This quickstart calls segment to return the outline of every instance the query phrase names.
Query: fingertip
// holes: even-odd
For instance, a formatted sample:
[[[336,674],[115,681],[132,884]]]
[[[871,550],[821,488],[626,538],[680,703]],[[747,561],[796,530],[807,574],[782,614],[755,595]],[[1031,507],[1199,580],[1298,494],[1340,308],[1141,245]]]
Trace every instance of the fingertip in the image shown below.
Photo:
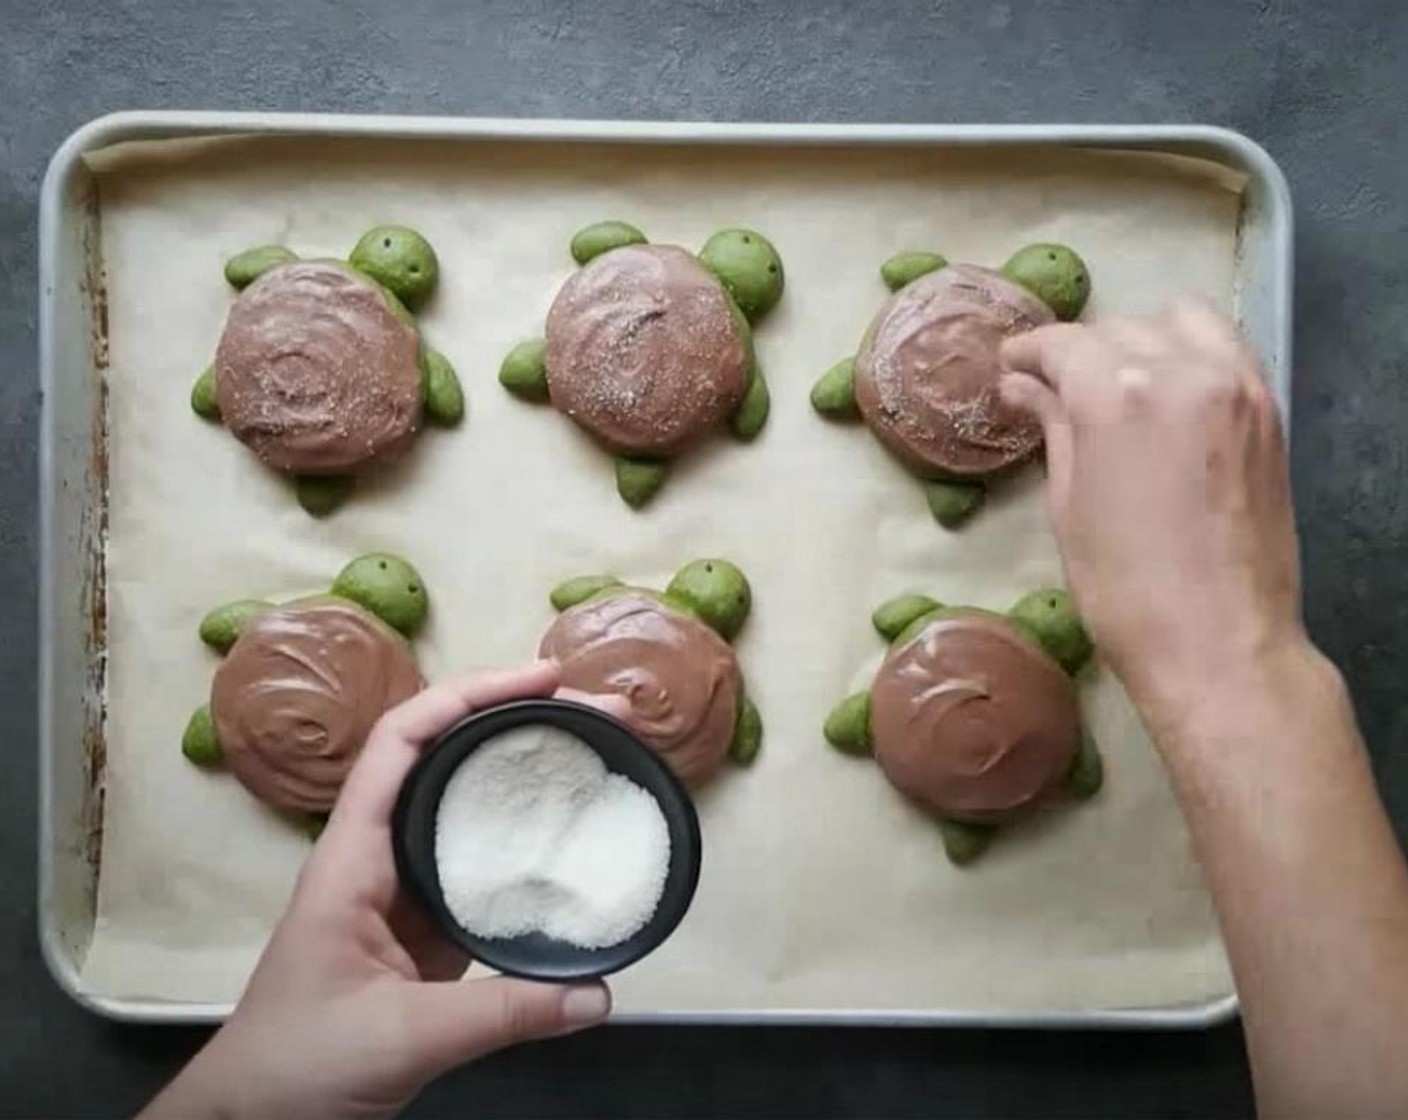
[[[604,982],[598,981],[593,983],[574,985],[565,991],[562,1000],[563,1033],[569,1033],[601,1023],[609,1017],[612,1007],[612,994]]]
[[[566,687],[557,689],[554,697],[592,707],[617,719],[623,719],[631,713],[631,703],[626,697],[616,693],[592,693]]]

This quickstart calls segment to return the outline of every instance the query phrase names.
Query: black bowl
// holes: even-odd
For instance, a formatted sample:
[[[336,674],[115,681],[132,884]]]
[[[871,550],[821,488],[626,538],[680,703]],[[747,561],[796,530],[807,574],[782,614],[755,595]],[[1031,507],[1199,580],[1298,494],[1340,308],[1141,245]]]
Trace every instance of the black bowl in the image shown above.
[[[478,961],[502,973],[532,979],[564,981],[598,977],[621,970],[653,951],[674,931],[691,904],[701,867],[701,835],[696,811],[688,792],[660,758],[622,723],[591,707],[560,700],[525,700],[478,712],[459,723],[428,749],[408,775],[399,793],[392,817],[392,842],[397,872],[404,889],[425,908],[445,934]],[[659,805],[667,826],[671,848],[664,888],[655,912],[643,928],[623,942],[600,948],[582,948],[537,932],[511,938],[484,938],[467,932],[446,907],[435,858],[435,826],[438,807],[447,782],[463,760],[486,741],[508,730],[531,724],[552,725],[576,736],[598,754],[609,771],[623,775],[650,793]]]

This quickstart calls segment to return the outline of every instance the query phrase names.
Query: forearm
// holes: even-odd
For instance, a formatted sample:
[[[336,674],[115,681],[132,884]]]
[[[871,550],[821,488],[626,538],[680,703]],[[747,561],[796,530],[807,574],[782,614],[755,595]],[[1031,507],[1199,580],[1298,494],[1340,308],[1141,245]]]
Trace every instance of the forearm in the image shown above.
[[[1408,1037],[1408,874],[1379,799],[1340,674],[1307,642],[1295,642],[1245,667],[1229,667],[1204,681],[1197,695],[1148,697],[1141,703],[1173,780],[1210,883],[1240,993],[1259,1101],[1267,1115],[1401,1114],[1408,1105],[1408,1063],[1402,1060],[1403,1039]]]

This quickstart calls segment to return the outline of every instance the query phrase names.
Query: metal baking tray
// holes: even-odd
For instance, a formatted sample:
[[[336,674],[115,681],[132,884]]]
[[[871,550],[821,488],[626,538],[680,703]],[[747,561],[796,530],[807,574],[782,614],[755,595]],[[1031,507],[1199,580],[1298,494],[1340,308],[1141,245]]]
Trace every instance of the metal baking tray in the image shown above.
[[[242,113],[128,112],[98,118],[74,132],[54,154],[42,186],[40,213],[41,542],[39,665],[39,933],[44,957],[58,984],[81,1005],[118,1021],[217,1022],[232,1010],[227,1005],[102,998],[82,991],[79,972],[93,932],[103,812],[105,659],[106,413],[106,309],[97,191],[84,154],[126,141],[257,134],[434,140],[451,144],[495,139],[531,144],[619,143],[718,146],[892,146],[978,148],[1067,147],[1161,152],[1213,160],[1248,176],[1238,234],[1235,299],[1241,324],[1264,362],[1284,419],[1289,422],[1291,334],[1292,210],[1288,185],[1278,166],[1260,146],[1236,132],[1209,126],[749,124],[528,120]],[[1237,1014],[1235,994],[1208,1002],[1170,1007],[1030,1013],[988,1013],[957,1010],[715,1013],[636,1016],[635,1021],[794,1024],[1046,1027],[1207,1027]]]

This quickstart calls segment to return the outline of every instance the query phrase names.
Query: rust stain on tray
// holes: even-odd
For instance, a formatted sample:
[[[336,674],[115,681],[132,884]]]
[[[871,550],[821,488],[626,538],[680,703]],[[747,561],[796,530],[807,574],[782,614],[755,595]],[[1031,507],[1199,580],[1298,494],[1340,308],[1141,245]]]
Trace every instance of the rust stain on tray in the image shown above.
[[[85,268],[83,287],[89,310],[91,375],[96,379],[88,471],[89,505],[83,528],[85,562],[82,592],[88,674],[84,700],[84,748],[86,795],[84,799],[82,827],[85,858],[95,870],[92,881],[95,893],[102,838],[106,767],[106,689],[107,643],[106,550],[108,527],[109,469],[108,446],[108,306],[106,278],[102,260],[99,198],[96,182],[86,203],[83,249]]]

